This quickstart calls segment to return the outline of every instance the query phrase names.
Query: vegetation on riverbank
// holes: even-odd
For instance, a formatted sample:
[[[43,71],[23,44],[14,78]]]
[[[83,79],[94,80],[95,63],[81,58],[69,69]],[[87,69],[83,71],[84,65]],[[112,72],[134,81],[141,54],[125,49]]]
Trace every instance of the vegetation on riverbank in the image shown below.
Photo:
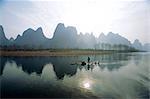
[[[27,49],[29,50],[25,49],[27,50],[1,50],[0,52],[0,56],[71,56],[86,55],[91,55],[106,54],[114,53],[123,52],[137,52],[140,50],[124,50],[126,51],[122,50],[101,50],[85,49],[47,49],[43,50],[39,49],[40,50],[36,49],[35,50]]]

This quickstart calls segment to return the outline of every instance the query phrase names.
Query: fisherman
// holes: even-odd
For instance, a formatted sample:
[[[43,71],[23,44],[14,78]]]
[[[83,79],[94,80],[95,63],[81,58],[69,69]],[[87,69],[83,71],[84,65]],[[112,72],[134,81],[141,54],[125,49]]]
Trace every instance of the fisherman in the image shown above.
[[[90,57],[88,57],[88,64],[90,61]]]

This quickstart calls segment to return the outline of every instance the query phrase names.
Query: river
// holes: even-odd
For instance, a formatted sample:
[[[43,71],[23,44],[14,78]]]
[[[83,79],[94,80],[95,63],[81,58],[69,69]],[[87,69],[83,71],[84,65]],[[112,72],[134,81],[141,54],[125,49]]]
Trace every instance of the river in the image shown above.
[[[1,61],[1,71],[0,75],[1,85],[1,97],[4,98],[63,98],[100,98],[123,99],[149,99],[150,87],[150,53],[146,52],[138,52],[134,53],[118,53],[98,55],[85,56],[64,56],[58,57],[60,56],[42,57],[0,57]],[[73,63],[79,63],[83,61],[87,61],[89,56],[92,63],[84,65],[78,64]]]

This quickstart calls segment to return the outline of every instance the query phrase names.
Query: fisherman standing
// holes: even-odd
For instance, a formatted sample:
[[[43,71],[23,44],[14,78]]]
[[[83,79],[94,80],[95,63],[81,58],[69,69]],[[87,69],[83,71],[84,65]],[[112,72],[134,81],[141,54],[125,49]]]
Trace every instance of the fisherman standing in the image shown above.
[[[90,61],[90,57],[88,57],[88,64]]]

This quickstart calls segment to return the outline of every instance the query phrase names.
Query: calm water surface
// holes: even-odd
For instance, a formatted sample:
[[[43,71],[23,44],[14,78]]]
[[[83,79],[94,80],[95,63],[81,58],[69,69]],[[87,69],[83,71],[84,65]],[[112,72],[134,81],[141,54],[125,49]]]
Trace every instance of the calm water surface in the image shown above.
[[[89,56],[91,58],[92,64],[83,66],[79,64],[73,64],[75,63],[79,63],[82,61],[87,61],[87,56],[63,57],[0,57],[1,61],[1,70],[0,74],[1,86],[1,97],[8,97],[6,98],[15,97],[23,98],[28,97],[36,97],[67,98],[96,98],[127,99],[149,99],[150,87],[150,53],[118,53],[102,55],[97,55]]]

